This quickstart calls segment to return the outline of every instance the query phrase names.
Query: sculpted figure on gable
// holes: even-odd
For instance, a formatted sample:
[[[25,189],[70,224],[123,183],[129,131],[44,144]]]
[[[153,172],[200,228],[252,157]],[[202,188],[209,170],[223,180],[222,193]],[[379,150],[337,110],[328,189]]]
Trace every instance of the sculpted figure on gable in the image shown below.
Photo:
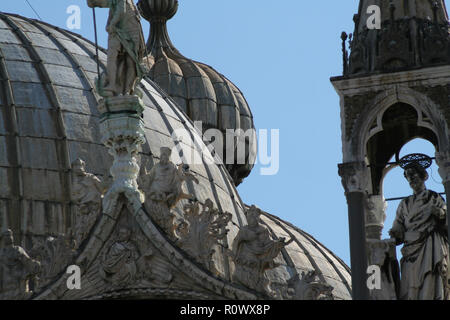
[[[110,184],[108,180],[102,181],[94,175],[86,172],[86,165],[84,161],[80,159],[76,159],[72,164],[72,201],[76,203],[75,225],[72,232],[78,247],[87,236],[90,230],[94,224],[101,210],[101,205],[103,196],[106,192]]]
[[[37,261],[32,259],[22,247],[14,245],[14,240],[12,231],[8,229],[1,234],[0,261],[0,300],[17,300],[29,298],[33,293],[29,287],[30,280],[34,280],[40,270],[40,263]]]
[[[166,285],[171,282],[173,277],[171,271],[166,269],[164,274],[157,274],[153,269],[155,254],[154,250],[149,246],[145,237],[141,236],[139,232],[134,232],[130,227],[120,227],[113,239],[107,246],[102,256],[100,268],[100,274],[106,282],[111,284],[114,287],[124,287],[132,285],[139,286],[145,286],[150,284],[155,285]]]
[[[251,206],[246,212],[248,225],[241,228],[233,242],[232,251],[232,255],[235,265],[235,270],[233,276],[233,280],[257,291],[264,292],[270,296],[275,296],[276,294],[271,288],[270,282],[265,272],[278,266],[274,260],[280,253],[283,248],[291,242],[285,242],[284,238],[274,240],[270,234],[269,230],[261,221],[260,216],[263,212],[255,206]]]
[[[107,251],[102,262],[102,266],[101,268],[104,279],[116,286],[124,286],[136,280],[137,272],[137,261],[139,257],[139,253],[136,245],[131,240],[131,230],[124,228],[119,229],[117,241],[113,243]]]
[[[199,181],[189,172],[189,166],[185,165],[181,165],[177,167],[174,163],[170,161],[171,149],[163,146],[160,150],[160,160],[143,179],[144,181],[144,188],[146,195],[146,206],[149,212],[155,220],[157,224],[165,230],[171,238],[175,236],[174,214],[170,210],[174,208],[179,201],[183,199],[193,199],[194,196],[183,192],[182,186],[184,181],[193,180],[197,185]]]

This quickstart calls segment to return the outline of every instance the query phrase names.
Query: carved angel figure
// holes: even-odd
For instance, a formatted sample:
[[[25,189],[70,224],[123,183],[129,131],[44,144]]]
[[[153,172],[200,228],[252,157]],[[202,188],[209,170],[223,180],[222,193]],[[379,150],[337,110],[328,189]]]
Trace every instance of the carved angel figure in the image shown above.
[[[145,43],[141,25],[139,12],[132,0],[87,0],[88,6],[92,8],[96,7],[109,8],[109,17],[106,28],[109,35],[108,42],[106,77],[99,78],[99,92],[103,96],[133,95],[137,84],[142,79],[144,72],[142,63],[145,52]]]

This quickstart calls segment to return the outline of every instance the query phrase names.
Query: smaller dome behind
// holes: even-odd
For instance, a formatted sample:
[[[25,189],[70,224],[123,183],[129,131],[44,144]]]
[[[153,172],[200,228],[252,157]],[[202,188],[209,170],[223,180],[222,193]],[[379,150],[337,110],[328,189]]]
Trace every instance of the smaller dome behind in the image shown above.
[[[230,81],[224,76],[208,65],[186,58],[175,48],[170,39],[167,30],[166,22],[176,14],[178,7],[178,0],[140,0],[137,5],[143,17],[151,23],[150,34],[147,46],[148,54],[147,59],[150,69],[148,77],[155,82],[170,96],[174,99],[182,110],[194,121],[201,121],[203,132],[212,128],[219,129],[224,135],[224,147],[221,160],[226,163],[227,155],[233,154],[234,163],[225,165],[237,187],[251,172],[256,158],[257,146],[256,133],[254,129],[253,116],[245,98],[241,91]],[[236,134],[235,144],[227,149],[225,145],[226,129],[240,129],[244,131]],[[245,159],[237,159],[237,149],[245,143]],[[247,131],[248,135],[242,133]]]

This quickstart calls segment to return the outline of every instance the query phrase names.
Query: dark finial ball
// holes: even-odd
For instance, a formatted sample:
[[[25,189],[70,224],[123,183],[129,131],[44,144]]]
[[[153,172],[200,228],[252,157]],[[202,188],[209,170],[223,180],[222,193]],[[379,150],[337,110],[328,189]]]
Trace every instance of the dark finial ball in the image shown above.
[[[167,20],[171,19],[176,13],[178,9],[178,0],[139,0],[137,4],[139,10],[142,16],[145,19],[151,22],[153,20],[161,20],[159,19]]]

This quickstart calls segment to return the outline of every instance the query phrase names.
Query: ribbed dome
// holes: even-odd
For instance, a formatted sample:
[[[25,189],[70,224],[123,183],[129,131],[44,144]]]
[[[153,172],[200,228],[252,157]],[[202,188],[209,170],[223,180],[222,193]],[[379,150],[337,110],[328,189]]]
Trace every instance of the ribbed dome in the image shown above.
[[[94,45],[78,35],[41,22],[10,14],[0,14],[0,229],[12,228],[16,242],[29,251],[37,239],[69,232],[73,224],[74,204],[71,199],[71,162],[80,157],[86,162],[87,171],[102,177],[111,166],[112,160],[104,146],[100,142],[98,103],[99,97],[93,86],[97,73]],[[268,273],[276,284],[284,285],[294,275],[306,271],[315,270],[321,280],[334,287],[333,294],[336,299],[350,299],[350,274],[347,266],[308,234],[265,212],[262,219],[275,237],[284,237],[295,240],[284,249],[276,261],[281,265]],[[151,81],[143,80],[141,84],[145,106],[144,114],[146,142],[141,153],[141,165],[150,168],[159,158],[160,147],[173,147],[175,143],[172,133],[176,130],[185,129],[196,145],[203,149],[203,158],[211,158],[193,124],[179,109],[175,102]],[[203,164],[191,164],[191,169],[199,180],[199,184],[187,184],[188,190],[204,203],[209,197],[216,208],[232,214],[232,221],[229,225],[228,244],[232,242],[241,227],[247,225],[245,208],[224,166],[206,160]],[[103,49],[100,53],[101,68],[104,69],[106,58]],[[178,214],[182,215],[183,200],[175,209]],[[229,259],[224,255],[215,257],[226,263]],[[181,143],[184,152],[190,146]]]
[[[203,121],[203,132],[211,128],[216,128],[225,133],[227,129],[241,129],[246,132],[249,128],[254,130],[253,117],[247,102],[242,93],[231,81],[208,65],[184,57],[175,47],[172,43],[167,32],[166,22],[175,15],[178,8],[178,0],[139,0],[138,6],[143,17],[149,21],[151,25],[149,40],[147,44],[148,54],[148,59],[151,69],[148,76],[154,81],[174,99],[185,113],[194,121]],[[240,160],[226,166],[236,185],[240,184],[244,178],[249,175],[253,167],[256,156],[257,141],[255,131],[250,137],[238,136],[236,144],[246,144],[245,165]],[[236,154],[236,147],[229,150],[224,147],[222,159],[226,159],[227,154]]]
[[[450,64],[450,30],[447,11],[444,0],[416,0],[412,1],[394,0],[360,0],[358,14],[354,16],[355,29],[350,46],[351,50],[349,61],[348,74],[364,74],[378,72],[390,72],[446,64]],[[367,24],[369,18],[373,13],[367,14],[370,5],[378,5],[381,10],[381,29],[368,29]]]

